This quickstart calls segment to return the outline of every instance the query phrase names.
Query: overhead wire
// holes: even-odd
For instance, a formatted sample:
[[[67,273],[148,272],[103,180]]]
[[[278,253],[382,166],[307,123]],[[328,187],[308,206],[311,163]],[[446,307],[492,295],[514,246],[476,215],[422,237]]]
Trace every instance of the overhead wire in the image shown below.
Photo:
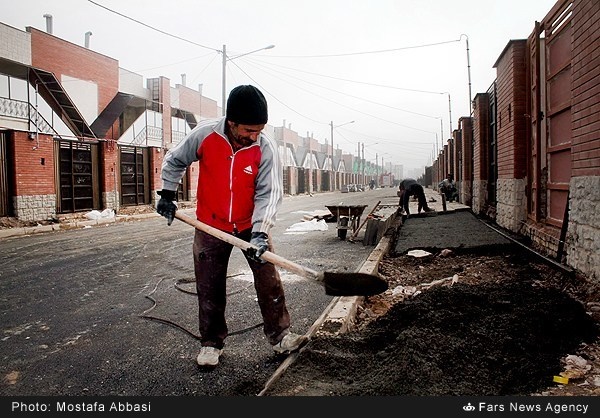
[[[336,57],[349,56],[371,54],[379,54],[383,53],[394,52],[402,50],[414,49],[428,47],[441,45],[449,43],[459,42],[462,40],[460,39],[444,41],[434,43],[417,45],[413,46],[404,47],[387,49],[381,50],[365,51],[346,53],[330,54],[308,55],[297,55],[293,56],[275,55],[268,55],[273,57],[282,58],[317,58]]]
[[[439,116],[433,116],[420,113],[392,106],[377,102],[361,97],[353,95],[326,87],[319,84],[313,83],[303,79],[286,74],[286,75],[290,77],[301,81],[302,82],[313,85],[320,88],[327,90],[350,97],[354,98],[373,104],[391,109],[396,110],[403,112],[425,117],[439,119]],[[342,79],[335,78],[341,81],[353,82],[354,81]],[[311,73],[314,75],[321,76],[321,75],[315,73]],[[415,91],[414,89],[410,91]]]
[[[459,39],[426,44],[417,45],[379,50],[331,54],[283,56],[269,55],[269,57],[276,58],[321,58],[351,56],[388,53],[404,50],[437,46],[461,41],[460,37]],[[110,12],[162,34],[184,42],[222,54],[224,51],[219,48],[210,47],[168,32],[138,20],[112,9],[92,0],[87,1]],[[298,115],[310,121],[324,125],[329,123],[316,120],[298,111],[284,102],[259,83],[238,65],[234,62],[230,61],[241,71],[254,82],[258,84],[266,93],[283,106]],[[311,94],[361,114],[386,122],[409,129],[430,133],[432,132],[393,122],[368,113],[350,107],[313,93],[308,92]],[[345,80],[345,81],[381,87],[399,89],[424,93],[445,94],[445,93],[422,90],[410,89],[404,89],[392,86],[387,86],[353,80]],[[421,114],[421,116],[436,118],[436,117]],[[212,61],[204,67],[203,72],[212,62]],[[319,75],[323,77],[336,78],[323,75]]]
[[[307,90],[295,85],[295,87],[308,93],[321,99],[335,104],[339,106],[344,107],[355,112],[371,117],[375,119],[399,126],[409,129],[430,133],[434,132],[424,130],[410,126],[391,121],[369,113],[356,109],[331,99]],[[256,82],[255,78],[252,77],[240,67],[236,65],[241,71],[251,79]],[[320,122],[326,124],[326,122]],[[339,94],[344,94],[343,92]]]
[[[118,15],[124,18],[132,21],[153,30],[165,35],[199,47],[212,50],[217,52],[221,52],[223,50],[212,47],[204,45],[198,43],[182,37],[170,33],[138,20],[114,10],[107,7],[99,3],[92,0],[87,1],[110,12]]]

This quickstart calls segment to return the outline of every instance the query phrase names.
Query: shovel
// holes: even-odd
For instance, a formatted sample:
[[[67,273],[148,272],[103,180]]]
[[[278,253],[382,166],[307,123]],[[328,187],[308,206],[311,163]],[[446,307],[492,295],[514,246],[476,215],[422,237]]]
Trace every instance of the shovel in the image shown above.
[[[375,275],[363,273],[329,272],[318,272],[290,261],[269,251],[265,251],[261,256],[262,259],[303,277],[315,280],[324,285],[326,294],[332,296],[370,296],[382,293],[388,289],[387,282],[381,278]],[[243,250],[253,247],[250,243],[225,232],[210,226],[186,215],[181,214],[176,212],[174,217],[204,232]]]

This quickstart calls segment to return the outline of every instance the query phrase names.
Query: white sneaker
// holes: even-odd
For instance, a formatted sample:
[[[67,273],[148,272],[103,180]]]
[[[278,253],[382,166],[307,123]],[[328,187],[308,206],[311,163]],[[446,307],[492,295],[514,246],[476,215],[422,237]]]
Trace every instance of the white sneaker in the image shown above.
[[[200,351],[197,357],[197,364],[200,366],[214,366],[218,365],[220,356],[223,350],[208,346],[203,346]]]
[[[273,345],[273,349],[276,353],[283,354],[287,354],[296,351],[308,342],[308,337],[304,335],[300,335],[292,333],[287,333],[279,343]]]

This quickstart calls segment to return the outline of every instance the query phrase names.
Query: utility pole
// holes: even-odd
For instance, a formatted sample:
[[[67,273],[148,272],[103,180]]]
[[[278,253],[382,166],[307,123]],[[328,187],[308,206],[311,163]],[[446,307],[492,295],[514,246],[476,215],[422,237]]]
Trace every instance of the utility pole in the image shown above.
[[[335,189],[335,177],[334,156],[334,144],[333,140],[334,128],[333,121],[330,122],[331,134],[331,149],[332,147],[331,154],[331,189],[329,190],[334,191]]]
[[[226,67],[227,57],[226,50],[226,46],[224,43],[222,50],[222,116],[226,116]]]
[[[366,164],[364,152],[364,141],[362,144],[362,160],[361,158],[362,166],[362,173],[363,183],[366,181],[365,176],[365,166]]]
[[[378,157],[378,153],[376,153],[376,162],[375,166],[376,172],[376,186],[379,187],[379,174]]]

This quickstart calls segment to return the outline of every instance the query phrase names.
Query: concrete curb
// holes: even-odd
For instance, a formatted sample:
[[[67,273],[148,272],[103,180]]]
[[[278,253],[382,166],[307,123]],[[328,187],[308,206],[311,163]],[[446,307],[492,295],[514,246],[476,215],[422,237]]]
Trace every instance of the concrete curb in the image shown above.
[[[159,216],[158,214],[141,214],[137,215],[133,215],[117,216],[113,218],[90,220],[80,220],[64,221],[56,224],[35,226],[31,227],[9,228],[0,230],[0,239],[9,237],[56,231],[61,230],[66,230],[82,228],[109,224],[123,221],[127,221],[137,219],[141,219],[150,217]]]
[[[139,220],[155,217],[160,217],[159,213],[154,212],[150,213],[147,213],[131,215],[117,215],[112,218],[103,218],[92,220],[64,220],[58,223],[49,225],[42,225],[30,227],[24,227],[0,229],[0,239],[18,236],[32,235],[33,234],[63,230],[69,230],[110,224],[120,222]],[[196,211],[192,208],[190,209],[179,209],[186,213]]]
[[[333,300],[329,310],[316,332],[321,335],[344,333],[350,331],[354,326],[358,308],[364,301],[364,296],[345,296],[338,297]],[[359,271],[360,273],[373,274],[377,274],[379,263],[383,257],[387,253],[392,242],[392,237],[387,235],[382,237],[378,244],[364,263]]]

